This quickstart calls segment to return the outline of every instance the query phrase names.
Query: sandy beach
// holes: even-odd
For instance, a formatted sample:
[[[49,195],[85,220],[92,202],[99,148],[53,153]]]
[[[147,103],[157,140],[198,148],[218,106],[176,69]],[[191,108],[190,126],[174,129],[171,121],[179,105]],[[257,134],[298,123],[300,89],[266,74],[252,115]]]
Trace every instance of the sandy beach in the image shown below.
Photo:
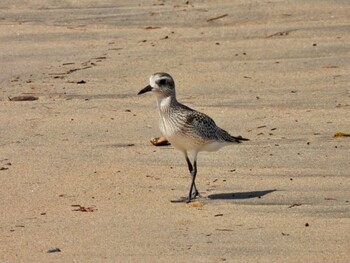
[[[348,0],[326,1],[243,1],[167,1],[163,0],[141,1],[56,1],[5,1],[0,2],[0,52],[1,56],[0,93],[1,130],[0,135],[0,262],[286,262],[350,262],[350,137],[343,136],[333,137],[337,133],[350,134],[350,4]],[[152,94],[136,95],[148,82],[150,74],[161,71],[170,73],[174,77],[179,101],[212,117],[218,125],[233,134],[248,137],[250,141],[214,152],[199,154],[197,184],[202,197],[192,204],[169,202],[188,193],[190,178],[184,156],[171,146],[155,147],[148,140],[160,136],[155,98]]]

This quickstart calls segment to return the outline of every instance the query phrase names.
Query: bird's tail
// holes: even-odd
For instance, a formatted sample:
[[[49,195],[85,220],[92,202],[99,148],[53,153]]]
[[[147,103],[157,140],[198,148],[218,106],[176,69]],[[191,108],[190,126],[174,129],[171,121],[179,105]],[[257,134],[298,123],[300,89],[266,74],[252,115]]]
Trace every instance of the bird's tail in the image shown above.
[[[218,132],[217,133],[218,137],[223,141],[235,143],[240,143],[242,141],[249,141],[249,139],[245,138],[244,138],[241,136],[233,136],[229,134],[229,133],[224,130],[219,128]]]
[[[248,141],[250,140],[241,136],[231,136],[233,140],[234,141],[240,143],[242,141]]]

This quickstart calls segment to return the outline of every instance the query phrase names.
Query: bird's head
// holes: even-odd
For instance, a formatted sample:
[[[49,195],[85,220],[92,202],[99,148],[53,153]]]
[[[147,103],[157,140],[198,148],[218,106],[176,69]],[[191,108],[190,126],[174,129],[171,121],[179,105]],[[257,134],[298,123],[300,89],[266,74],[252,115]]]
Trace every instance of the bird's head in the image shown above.
[[[175,84],[173,79],[169,74],[165,73],[156,73],[152,75],[151,74],[149,85],[139,91],[138,95],[151,91],[156,93],[159,96],[163,97],[167,97],[173,95],[175,95]]]

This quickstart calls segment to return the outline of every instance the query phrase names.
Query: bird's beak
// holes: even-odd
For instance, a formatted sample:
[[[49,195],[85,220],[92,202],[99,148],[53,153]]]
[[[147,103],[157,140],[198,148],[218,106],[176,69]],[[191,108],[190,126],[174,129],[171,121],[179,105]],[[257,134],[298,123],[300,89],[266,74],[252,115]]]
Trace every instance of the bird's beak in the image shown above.
[[[148,92],[153,90],[153,88],[149,85],[147,86],[141,90],[139,91],[138,95]]]

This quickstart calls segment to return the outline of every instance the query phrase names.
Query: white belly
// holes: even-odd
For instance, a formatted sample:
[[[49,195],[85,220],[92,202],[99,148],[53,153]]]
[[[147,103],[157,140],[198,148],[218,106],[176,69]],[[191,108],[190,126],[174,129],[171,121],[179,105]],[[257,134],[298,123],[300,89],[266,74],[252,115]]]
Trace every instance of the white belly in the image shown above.
[[[227,142],[207,141],[200,140],[200,139],[187,136],[181,133],[175,133],[177,132],[173,133],[168,133],[164,135],[168,140],[175,148],[180,150],[183,151],[194,151],[198,152],[203,151],[207,151],[211,152],[216,151],[228,144]]]

